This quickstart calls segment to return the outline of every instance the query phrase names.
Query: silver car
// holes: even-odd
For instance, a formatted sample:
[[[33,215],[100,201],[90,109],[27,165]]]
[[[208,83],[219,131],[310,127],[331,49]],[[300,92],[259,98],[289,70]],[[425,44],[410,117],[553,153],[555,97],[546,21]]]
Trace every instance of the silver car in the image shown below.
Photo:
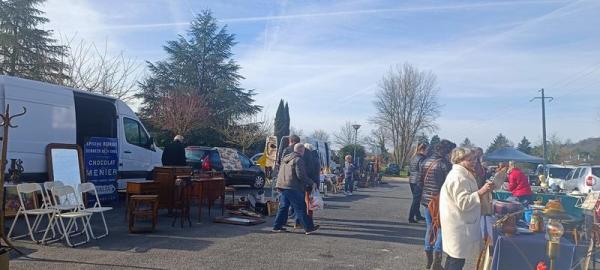
[[[576,190],[583,193],[587,193],[591,191],[600,191],[600,165],[581,165],[576,167],[576,169],[567,175],[566,181],[564,183],[564,189],[568,191],[574,191]]]

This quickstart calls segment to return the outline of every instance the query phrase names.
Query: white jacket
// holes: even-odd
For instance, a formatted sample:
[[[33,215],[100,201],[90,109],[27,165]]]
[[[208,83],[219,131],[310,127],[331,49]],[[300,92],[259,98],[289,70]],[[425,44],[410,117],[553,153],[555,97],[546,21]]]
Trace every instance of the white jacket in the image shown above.
[[[440,209],[439,207],[442,236],[442,243],[443,251],[453,258],[461,258],[469,260],[476,259],[482,247],[482,236],[480,224],[481,216],[481,205],[479,195],[477,194],[478,188],[477,182],[474,176],[465,168],[460,165],[455,164],[449,173],[440,191]]]

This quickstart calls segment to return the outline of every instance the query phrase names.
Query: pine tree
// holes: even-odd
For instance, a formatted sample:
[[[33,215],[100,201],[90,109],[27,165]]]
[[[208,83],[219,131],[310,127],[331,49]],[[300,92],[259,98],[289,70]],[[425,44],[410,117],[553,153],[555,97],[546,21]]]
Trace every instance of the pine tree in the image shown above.
[[[440,143],[441,140],[439,136],[438,135],[434,135],[434,137],[433,135],[430,141],[430,145],[434,145]]]
[[[254,91],[240,88],[240,80],[244,78],[239,73],[240,67],[232,58],[232,47],[236,44],[233,34],[229,34],[226,26],[219,27],[216,20],[210,11],[203,11],[192,21],[186,36],[179,35],[177,39],[168,41],[164,48],[167,55],[167,59],[153,63],[148,63],[149,76],[141,82],[141,92],[136,96],[142,99],[142,116],[148,117],[162,97],[178,89],[191,89],[195,94],[203,97],[210,112],[207,116],[211,122],[211,127],[202,129],[194,133],[206,143],[218,145],[224,144],[216,134],[215,130],[234,125],[234,120],[259,112],[262,108],[254,103]],[[216,141],[205,141],[209,138]]]
[[[428,149],[428,155],[434,154],[433,153],[434,148],[435,150],[435,145],[439,144],[441,140],[439,136],[437,135],[433,135],[430,141],[430,143]]]
[[[513,145],[502,133],[498,134],[494,140],[490,145],[486,151],[486,153],[490,153],[494,151],[495,150],[508,147],[513,147]]]
[[[284,134],[289,136],[290,134],[291,121],[289,113],[289,107],[287,102],[286,101],[284,108],[285,123],[284,130]]]
[[[280,101],[276,114],[274,122],[274,134],[277,138],[278,143],[285,134],[285,126],[286,120],[284,112],[285,111],[284,106],[284,102],[285,101],[281,100]]]
[[[517,149],[522,152],[528,154],[530,154],[532,150],[531,144],[526,137],[523,137],[523,138],[519,144],[518,143]]]
[[[465,138],[463,142],[459,145],[462,147],[466,147],[470,148],[474,147],[474,143],[473,145],[472,143],[468,137],[466,138]]]
[[[424,133],[420,133],[422,134],[417,137],[417,142],[420,143],[424,143],[429,144],[429,142],[430,142],[428,137]]]
[[[0,74],[22,77],[23,78],[54,83],[61,83],[69,78],[64,74],[68,66],[62,61],[68,51],[65,46],[56,45],[56,40],[52,38],[52,31],[38,28],[38,26],[49,22],[48,18],[43,17],[44,12],[35,8],[45,0],[2,0],[0,3]]]

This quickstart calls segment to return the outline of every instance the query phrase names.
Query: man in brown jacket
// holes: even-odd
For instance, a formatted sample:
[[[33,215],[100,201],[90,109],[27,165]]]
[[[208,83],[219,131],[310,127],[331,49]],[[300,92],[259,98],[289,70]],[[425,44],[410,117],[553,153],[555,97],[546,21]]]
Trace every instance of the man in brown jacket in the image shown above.
[[[307,215],[307,206],[304,200],[304,191],[305,185],[312,182],[308,177],[306,173],[306,168],[302,156],[305,150],[304,145],[298,143],[293,147],[295,151],[283,157],[277,179],[276,186],[280,194],[279,205],[278,212],[273,227],[273,232],[285,232],[283,225],[287,222],[288,216],[288,210],[291,205],[296,214],[296,217],[305,230],[306,234],[310,234],[317,230],[320,226],[314,226],[313,222]]]

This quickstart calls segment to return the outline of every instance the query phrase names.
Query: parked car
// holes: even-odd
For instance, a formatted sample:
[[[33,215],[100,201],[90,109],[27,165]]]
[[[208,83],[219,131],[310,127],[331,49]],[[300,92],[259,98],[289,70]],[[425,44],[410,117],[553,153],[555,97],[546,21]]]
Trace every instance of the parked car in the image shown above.
[[[389,163],[385,171],[385,174],[390,175],[398,175],[400,172],[400,166],[398,164],[392,163],[390,165]]]
[[[258,160],[265,154],[262,153],[258,153],[254,155],[249,159],[255,164],[257,164]]]
[[[228,149],[237,154],[242,167],[238,170],[225,170],[222,162],[222,158],[218,149],[214,147],[196,146],[190,146],[185,148],[187,163],[195,170],[210,170],[219,171],[224,173],[226,185],[248,185],[257,189],[263,189],[265,182],[265,175],[258,165],[257,165],[242,153],[234,149]]]
[[[567,191],[572,191],[576,190],[580,192],[585,193],[592,191],[600,191],[600,165],[580,165],[568,175],[563,187]]]
[[[575,170],[576,166],[568,165],[550,164],[546,164],[545,168],[541,163],[537,168],[533,176],[530,180],[538,185],[539,185],[539,180],[538,176],[542,174],[547,175],[546,181],[549,186],[556,185],[563,188],[563,184],[569,174],[570,173]]]

